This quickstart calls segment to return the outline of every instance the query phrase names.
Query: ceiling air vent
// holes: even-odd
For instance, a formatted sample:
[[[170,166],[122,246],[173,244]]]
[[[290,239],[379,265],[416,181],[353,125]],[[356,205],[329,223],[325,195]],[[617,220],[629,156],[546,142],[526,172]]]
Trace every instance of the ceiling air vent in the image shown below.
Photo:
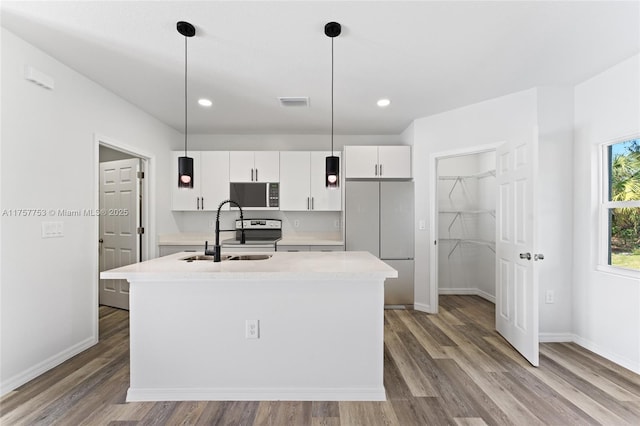
[[[282,107],[308,107],[309,103],[309,98],[307,97],[280,97],[278,98]]]

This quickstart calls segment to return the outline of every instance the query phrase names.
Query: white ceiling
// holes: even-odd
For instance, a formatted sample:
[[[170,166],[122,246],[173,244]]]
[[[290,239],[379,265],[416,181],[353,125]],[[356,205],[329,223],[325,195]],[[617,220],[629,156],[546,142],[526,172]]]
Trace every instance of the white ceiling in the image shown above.
[[[156,1],[67,1],[63,2],[1,1],[0,7],[2,26],[181,132],[184,128],[184,38],[174,29],[178,20],[190,21],[197,28],[197,35],[189,40],[189,133],[328,133],[330,129],[330,76],[331,40],[323,34],[324,23],[335,20],[343,25],[343,34],[335,39],[335,133],[340,134],[399,134],[415,119],[539,85],[575,85],[640,51],[640,2],[514,1],[475,2],[391,1],[254,1]],[[277,101],[278,96],[309,96],[309,108],[282,108]],[[213,99],[214,106],[206,110],[196,104],[198,96]],[[390,107],[381,110],[374,103],[383,96],[392,100]]]

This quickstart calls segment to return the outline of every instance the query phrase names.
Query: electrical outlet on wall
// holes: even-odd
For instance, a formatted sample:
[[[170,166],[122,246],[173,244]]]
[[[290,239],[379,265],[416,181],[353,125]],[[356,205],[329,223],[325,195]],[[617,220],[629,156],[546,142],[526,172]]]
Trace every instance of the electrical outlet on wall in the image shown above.
[[[245,335],[246,339],[258,339],[259,337],[259,320],[246,320],[245,329]]]
[[[553,290],[547,290],[545,294],[545,303],[549,304],[553,304],[555,301],[555,295]]]

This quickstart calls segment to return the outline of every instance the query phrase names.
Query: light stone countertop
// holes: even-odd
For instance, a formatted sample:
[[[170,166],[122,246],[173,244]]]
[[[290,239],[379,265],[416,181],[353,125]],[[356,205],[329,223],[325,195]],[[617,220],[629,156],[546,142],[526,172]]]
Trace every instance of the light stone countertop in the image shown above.
[[[336,252],[274,252],[270,259],[262,260],[246,260],[232,261],[228,260],[217,263],[210,261],[201,261],[187,262],[180,259],[203,253],[182,252],[102,272],[99,276],[104,279],[126,279],[130,281],[199,281],[257,279],[272,280],[320,280],[353,279],[380,279],[397,277],[397,271],[367,252],[352,252],[338,251]]]

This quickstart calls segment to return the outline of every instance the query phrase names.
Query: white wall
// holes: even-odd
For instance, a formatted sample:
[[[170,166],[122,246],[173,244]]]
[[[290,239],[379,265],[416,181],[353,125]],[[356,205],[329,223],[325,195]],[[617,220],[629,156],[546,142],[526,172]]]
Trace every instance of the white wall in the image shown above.
[[[164,170],[169,158],[169,148],[180,141],[180,134],[2,28],[1,47],[1,71],[2,107],[1,210],[8,211],[15,209],[94,209],[97,204],[96,170],[98,161],[94,135],[99,134],[150,154],[157,168],[156,181],[151,183],[154,214],[151,218],[156,232],[169,232],[177,230],[170,209],[169,176]],[[5,393],[96,342],[97,338],[97,217],[54,217],[47,212],[47,216],[2,216],[0,304],[1,332],[1,361],[0,376],[1,392]],[[30,65],[55,79],[55,90],[47,90],[23,79],[24,65]],[[41,239],[42,221],[62,221],[65,237]]]
[[[571,262],[566,260],[566,254],[571,252],[571,236],[561,230],[571,228],[571,208],[568,202],[571,198],[570,166],[566,166],[571,144],[571,89],[540,88],[524,91],[432,116],[415,120],[413,129],[416,206],[416,219],[430,223],[431,208],[429,194],[433,181],[432,156],[458,153],[497,145],[506,140],[532,140],[536,128],[540,127],[539,147],[540,159],[538,170],[538,211],[540,231],[538,237],[547,253],[545,262],[539,265],[541,294],[550,288],[556,290],[556,302],[552,305],[541,306],[540,333],[543,340],[571,340]],[[428,230],[416,232],[416,307],[426,311],[432,311],[431,289],[429,263],[431,250],[435,236]],[[552,202],[559,199],[565,201],[552,207]],[[550,118],[554,114],[561,115],[555,121]]]
[[[495,145],[507,140],[514,139],[529,138],[536,123],[536,91],[532,89],[417,120],[413,122],[414,130],[413,168],[414,172],[416,220],[430,223],[430,212],[432,208],[429,197],[432,186],[432,171],[431,157],[436,154],[447,154]],[[428,228],[423,231],[417,230],[415,242],[416,274],[415,305],[420,309],[432,311],[429,262],[431,249],[435,237]]]
[[[573,265],[574,331],[578,343],[640,374],[640,280],[597,270],[599,241],[598,234],[599,172],[598,156],[600,145],[618,138],[640,136],[640,57],[636,55],[599,75],[575,87],[574,176],[574,248]]]

